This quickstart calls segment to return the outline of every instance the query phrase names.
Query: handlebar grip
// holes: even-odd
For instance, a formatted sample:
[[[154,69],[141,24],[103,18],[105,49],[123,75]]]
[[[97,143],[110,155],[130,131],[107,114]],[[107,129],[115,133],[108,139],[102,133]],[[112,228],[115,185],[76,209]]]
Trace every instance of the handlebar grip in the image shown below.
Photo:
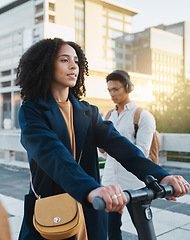
[[[98,197],[96,197],[95,199],[94,197],[92,204],[94,209],[97,210],[104,210],[106,208],[106,204],[104,200],[102,198]]]
[[[95,199],[94,197],[92,204],[94,209],[97,210],[104,210],[106,208],[106,204],[104,200],[102,198],[98,197],[96,197]],[[127,199],[127,204],[126,204],[127,206],[130,202],[130,196],[128,192],[124,192],[125,195]]]
[[[160,186],[164,189],[164,196],[162,197],[167,198],[173,195],[175,191],[174,190],[173,186],[165,184],[161,184]]]
[[[126,191],[124,191],[124,193],[127,199],[127,203],[126,206],[130,204],[131,200],[131,198],[130,194]]]

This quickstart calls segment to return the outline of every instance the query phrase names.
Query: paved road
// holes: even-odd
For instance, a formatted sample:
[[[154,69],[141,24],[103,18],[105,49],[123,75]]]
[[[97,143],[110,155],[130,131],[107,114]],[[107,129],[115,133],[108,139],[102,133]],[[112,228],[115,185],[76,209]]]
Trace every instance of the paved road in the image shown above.
[[[169,202],[163,199],[158,200],[154,200],[152,204],[153,218],[155,229],[156,234],[158,240],[180,240],[178,239],[189,240],[190,238],[190,194],[189,194],[179,199],[177,202]],[[15,170],[7,169],[4,167],[0,167],[0,197],[3,203],[9,214],[9,219],[11,228],[12,236],[12,240],[17,240],[20,227],[22,221],[23,213],[23,203],[24,195],[27,194],[29,186],[29,170]],[[127,210],[123,216],[123,240],[137,240],[136,232],[131,222]],[[175,174],[179,174],[183,176],[190,182],[190,170],[186,169],[166,168],[170,173]]]

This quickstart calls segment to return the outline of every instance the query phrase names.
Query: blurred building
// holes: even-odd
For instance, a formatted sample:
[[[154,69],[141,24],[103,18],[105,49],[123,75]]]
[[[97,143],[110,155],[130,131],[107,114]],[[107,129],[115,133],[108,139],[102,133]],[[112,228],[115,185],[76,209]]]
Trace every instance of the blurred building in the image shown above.
[[[157,103],[157,101],[163,102],[166,98],[170,97],[174,90],[174,87],[184,79],[184,54],[183,50],[184,44],[183,45],[184,37],[167,31],[152,27],[142,32],[135,33],[133,36],[133,66],[133,71],[146,74],[151,74],[153,79],[152,84],[153,103],[152,106],[153,109],[161,110],[160,106]]]
[[[102,115],[113,106],[108,93],[105,79],[106,75],[114,69],[121,68],[128,70],[136,89],[131,94],[131,98],[143,106],[154,102],[160,93],[166,95],[172,92],[174,85],[182,79],[184,75],[189,76],[190,72],[190,57],[189,52],[190,44],[190,27],[188,22],[180,23],[167,26],[163,25],[148,29],[139,33],[132,34],[132,18],[140,12],[120,4],[114,3],[108,0],[8,0],[0,9],[0,119],[0,128],[9,129],[19,128],[17,115],[21,103],[19,93],[19,88],[15,86],[16,73],[19,59],[24,52],[34,43],[44,38],[60,37],[66,40],[74,41],[81,45],[84,50],[88,60],[90,76],[86,80],[86,98],[89,102],[98,106]],[[154,108],[157,104],[153,104]]]
[[[190,80],[190,22],[188,21],[183,21],[185,22],[181,22],[169,25],[168,25],[163,24],[156,27],[166,31],[179,35],[183,37],[183,55],[184,59],[183,60],[184,72],[184,76],[185,78]]]
[[[126,33],[132,33],[132,17],[139,12],[122,5],[117,4],[107,0],[17,0],[8,0],[0,9],[0,101],[0,128],[10,129],[19,127],[17,116],[20,105],[19,88],[15,86],[16,71],[20,56],[34,43],[44,38],[59,37],[68,40],[75,41],[82,46],[88,59],[90,72],[92,74],[90,79],[91,85],[87,84],[87,95],[88,99],[93,101],[94,93],[91,95],[91,88],[95,89],[94,85],[98,82],[97,91],[101,89],[105,92],[106,88],[105,81],[105,76],[115,68],[119,67],[116,62],[116,58],[118,57],[121,50],[120,46],[115,39],[119,37],[123,37]],[[104,99],[104,95],[98,94],[98,97]],[[107,98],[108,106],[112,103]],[[100,110],[102,101],[100,102]],[[103,80],[100,83],[99,79]]]

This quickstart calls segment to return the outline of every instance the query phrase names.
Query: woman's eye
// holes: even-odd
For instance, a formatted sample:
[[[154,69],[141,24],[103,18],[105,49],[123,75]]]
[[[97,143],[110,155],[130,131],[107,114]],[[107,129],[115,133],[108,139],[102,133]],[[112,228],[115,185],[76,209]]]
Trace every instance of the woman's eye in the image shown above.
[[[78,66],[79,62],[79,61],[75,61],[75,62]]]
[[[64,62],[68,62],[68,59],[63,59],[60,61]]]

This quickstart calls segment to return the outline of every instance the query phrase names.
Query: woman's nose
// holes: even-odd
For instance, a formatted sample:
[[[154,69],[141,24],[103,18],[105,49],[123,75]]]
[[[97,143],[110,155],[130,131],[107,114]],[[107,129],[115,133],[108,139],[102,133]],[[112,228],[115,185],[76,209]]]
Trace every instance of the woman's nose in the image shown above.
[[[78,65],[77,64],[75,61],[71,61],[70,64],[70,68],[75,69],[76,69]]]

